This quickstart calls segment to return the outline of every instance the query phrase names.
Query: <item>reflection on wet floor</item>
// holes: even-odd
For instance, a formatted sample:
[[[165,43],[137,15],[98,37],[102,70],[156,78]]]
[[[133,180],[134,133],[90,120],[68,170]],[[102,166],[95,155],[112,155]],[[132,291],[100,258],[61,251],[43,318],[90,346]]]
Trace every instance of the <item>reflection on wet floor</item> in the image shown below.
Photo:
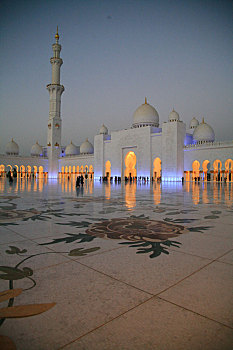
[[[9,184],[6,178],[0,178],[0,193],[14,193],[16,194],[20,192],[44,192],[53,187],[57,187],[58,193],[63,194],[67,193],[72,195],[76,194],[78,196],[96,196],[100,195],[105,197],[107,199],[120,195],[125,202],[125,205],[129,210],[135,207],[142,194],[147,195],[152,199],[155,205],[160,204],[168,193],[174,194],[182,194],[185,196],[190,196],[194,205],[212,203],[217,204],[224,203],[229,206],[233,204],[233,189],[231,183],[213,182],[212,183],[206,182],[184,182],[183,184],[179,182],[163,183],[148,183],[144,184],[138,183],[102,183],[89,179],[84,181],[84,186],[76,189],[76,177],[74,176],[69,177],[71,178],[63,177],[58,180],[50,180],[41,178],[35,179],[20,178],[14,179],[13,184]]]

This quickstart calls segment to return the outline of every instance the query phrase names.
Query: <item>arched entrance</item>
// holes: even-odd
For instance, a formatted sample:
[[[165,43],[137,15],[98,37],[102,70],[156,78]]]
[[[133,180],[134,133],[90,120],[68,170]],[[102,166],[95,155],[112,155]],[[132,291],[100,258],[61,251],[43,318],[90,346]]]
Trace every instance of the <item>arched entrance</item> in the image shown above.
[[[0,165],[0,177],[3,177],[5,174],[5,167],[2,163],[2,165]]]
[[[156,180],[161,177],[161,159],[157,157],[157,158],[154,159],[153,166],[153,176],[154,180]]]
[[[226,182],[230,182],[233,181],[232,175],[233,167],[233,160],[231,159],[227,159],[225,163],[225,180]]]
[[[127,177],[135,177],[137,176],[137,172],[135,167],[136,165],[136,156],[134,152],[133,151],[129,151],[126,156],[124,161],[125,163],[125,169],[124,176]]]
[[[222,164],[220,160],[218,159],[217,159],[213,162],[214,174],[214,181],[221,181],[221,174]]]
[[[203,180],[206,181],[210,179],[208,178],[210,175],[210,164],[209,160],[204,160],[202,164],[203,172]]]
[[[108,161],[106,161],[105,166],[105,176],[108,178],[112,177],[111,176],[111,163],[108,159]]]
[[[193,171],[193,180],[196,180],[194,181],[198,180],[200,171],[199,172],[200,166],[200,165],[199,161],[195,160],[192,165]]]

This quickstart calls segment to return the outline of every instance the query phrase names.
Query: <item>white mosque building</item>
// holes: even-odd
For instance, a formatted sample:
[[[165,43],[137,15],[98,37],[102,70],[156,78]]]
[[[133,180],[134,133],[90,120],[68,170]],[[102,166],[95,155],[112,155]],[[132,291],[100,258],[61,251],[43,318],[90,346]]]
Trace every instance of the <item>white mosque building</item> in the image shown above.
[[[6,146],[6,155],[0,155],[0,173],[2,177],[10,170],[16,169],[19,177],[29,176],[33,174],[39,177],[55,178],[62,176],[74,174],[77,176],[82,174],[92,178],[106,177],[111,178],[137,177],[137,179],[145,177],[153,180],[160,179],[166,181],[192,181],[196,178],[202,181],[233,181],[233,141],[215,142],[215,134],[213,128],[202,119],[200,123],[195,117],[191,120],[188,129],[180,118],[179,114],[173,109],[169,115],[167,121],[160,123],[158,114],[155,108],[147,102],[146,97],[144,103],[136,109],[133,115],[132,125],[127,129],[116,131],[110,133],[105,125],[101,126],[99,133],[95,136],[93,145],[87,140],[78,147],[72,141],[67,147],[62,147],[61,138],[62,123],[61,118],[61,96],[64,90],[64,86],[60,84],[60,69],[63,62],[60,56],[61,48],[58,31],[55,36],[56,42],[52,45],[53,56],[50,60],[52,67],[52,83],[47,85],[50,99],[47,139],[47,145],[43,147],[37,142],[31,147],[31,155],[27,157],[19,156],[19,145],[12,139]]]

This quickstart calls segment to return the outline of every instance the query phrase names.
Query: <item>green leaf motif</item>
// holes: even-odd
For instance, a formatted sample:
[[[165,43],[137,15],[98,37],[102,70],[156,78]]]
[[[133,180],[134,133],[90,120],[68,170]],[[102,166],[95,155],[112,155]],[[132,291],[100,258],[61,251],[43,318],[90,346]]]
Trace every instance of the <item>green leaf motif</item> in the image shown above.
[[[71,243],[80,240],[78,243],[90,242],[95,239],[95,238],[96,237],[85,234],[83,234],[81,233],[77,234],[63,233],[69,237],[58,238],[48,243],[43,243],[39,245],[50,245],[64,242],[65,243]]]
[[[75,221],[71,221],[68,223],[56,223],[59,225],[63,225],[79,228],[88,227],[90,224],[90,222],[84,221],[79,222]]]
[[[87,249],[82,248],[78,248],[71,250],[69,254],[67,255],[72,256],[84,256],[88,254],[89,253],[96,251],[100,249],[100,247],[95,247]]]
[[[17,247],[13,246],[8,246],[12,249],[4,251],[8,254],[22,254],[27,252],[27,250],[25,249],[21,250]]]
[[[5,266],[0,266],[0,272],[2,272],[5,274],[0,274],[0,279],[7,280],[17,280],[22,279],[26,277],[34,275],[33,274],[33,270],[27,267],[25,267],[21,270],[16,268]]]

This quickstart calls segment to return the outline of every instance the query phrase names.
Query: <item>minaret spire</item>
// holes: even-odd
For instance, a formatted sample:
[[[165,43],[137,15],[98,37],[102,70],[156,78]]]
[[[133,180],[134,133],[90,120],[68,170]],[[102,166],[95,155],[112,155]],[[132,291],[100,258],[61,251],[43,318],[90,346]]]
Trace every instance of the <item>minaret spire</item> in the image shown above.
[[[60,84],[60,68],[64,61],[60,58],[61,46],[58,41],[59,41],[58,26],[57,27],[57,31],[55,37],[56,43],[52,44],[53,53],[53,57],[51,57],[50,62],[52,66],[52,83],[47,85],[47,89],[49,92],[50,99],[49,114],[48,128],[47,147],[47,152],[49,161],[48,176],[51,177],[58,177],[59,165],[58,159],[61,152],[61,96],[64,90],[64,86]]]

